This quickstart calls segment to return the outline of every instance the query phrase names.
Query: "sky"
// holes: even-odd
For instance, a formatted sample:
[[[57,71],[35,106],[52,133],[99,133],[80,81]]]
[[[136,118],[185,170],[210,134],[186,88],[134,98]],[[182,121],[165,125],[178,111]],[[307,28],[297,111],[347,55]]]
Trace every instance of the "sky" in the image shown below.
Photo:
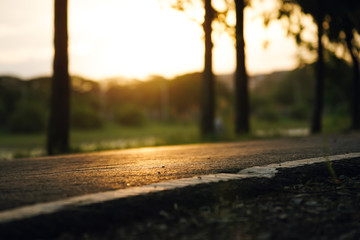
[[[97,80],[121,76],[123,77],[144,79],[152,75],[160,75],[170,78],[180,74],[202,70],[204,59],[203,31],[200,24],[189,19],[188,15],[173,9],[165,4],[166,0],[69,0],[69,70],[71,75],[78,75]],[[24,78],[29,78],[52,74],[53,43],[53,0],[0,0],[0,75],[13,75]],[[266,30],[263,26],[262,21],[255,10],[247,7],[245,14],[246,62],[250,75],[268,73],[279,70],[290,70],[297,66],[297,51],[295,43],[292,39],[286,37],[286,33],[280,23],[271,24]],[[235,71],[235,49],[233,40],[225,33],[215,33],[214,38],[214,74],[227,74]],[[201,8],[194,10],[191,15],[201,19],[203,15]],[[262,47],[265,39],[271,42],[266,50]]]

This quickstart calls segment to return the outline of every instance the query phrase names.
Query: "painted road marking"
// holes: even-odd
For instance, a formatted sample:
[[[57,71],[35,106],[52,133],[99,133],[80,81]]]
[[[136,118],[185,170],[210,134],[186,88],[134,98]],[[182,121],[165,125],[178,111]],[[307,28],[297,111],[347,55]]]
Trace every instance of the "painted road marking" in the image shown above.
[[[278,164],[273,164],[253,167],[241,170],[238,174],[231,174],[223,173],[192,177],[156,183],[139,187],[130,188],[91,194],[64,199],[56,201],[26,206],[0,212],[0,223],[6,223],[18,220],[35,217],[41,215],[50,214],[73,207],[79,206],[83,206],[124,198],[158,192],[162,191],[208,183],[214,183],[222,181],[236,180],[241,179],[255,177],[273,178],[280,168],[292,168],[321,162],[351,159],[360,157],[360,153],[348,153],[350,154],[335,155],[326,157],[322,157],[299,160],[285,162]]]

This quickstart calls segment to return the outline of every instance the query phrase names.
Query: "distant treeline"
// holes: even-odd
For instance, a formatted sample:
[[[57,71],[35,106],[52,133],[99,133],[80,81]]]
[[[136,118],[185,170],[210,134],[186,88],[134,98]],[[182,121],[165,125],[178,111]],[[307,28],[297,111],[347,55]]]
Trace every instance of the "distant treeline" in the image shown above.
[[[316,62],[310,65],[304,65],[293,71],[287,72],[281,72],[268,75],[258,82],[255,87],[251,92],[251,98],[252,112],[253,116],[270,121],[275,121],[283,117],[298,120],[305,120],[310,123],[312,111],[312,107],[314,103],[314,83]],[[338,58],[330,52],[326,52],[325,58],[326,64],[325,63],[324,100],[324,115],[331,118],[346,118],[350,119],[351,105],[351,94],[352,69],[350,63]]]
[[[147,81],[134,80],[126,83],[112,81],[98,82],[75,76],[71,78],[72,85],[71,102],[71,127],[78,129],[90,129],[102,127],[104,123],[111,121],[126,126],[140,126],[148,121],[192,121],[198,118],[199,112],[201,73],[193,73],[180,76],[170,80],[159,77],[153,77]],[[0,80],[0,129],[12,132],[38,132],[45,131],[49,109],[50,87],[51,77],[37,78],[25,81],[14,77],[2,76]],[[229,91],[222,83],[217,87],[224,97],[230,96]]]
[[[192,73],[179,76],[171,80],[155,76],[146,81],[134,80],[130,82],[109,81],[97,82],[75,76],[72,79],[71,112],[71,125],[73,129],[91,129],[100,128],[109,121],[125,126],[138,127],[149,121],[176,122],[199,122],[201,94],[202,73]],[[313,101],[314,65],[305,65],[297,70],[286,72],[277,72],[273,74],[254,76],[250,80],[251,116],[266,121],[278,121],[285,118],[309,122]],[[0,130],[16,133],[24,133],[45,132],[49,110],[50,86],[51,77],[37,78],[25,81],[14,77],[2,76],[0,80]],[[351,70],[349,64],[328,53],[325,89],[325,114],[337,117],[349,116],[350,108],[349,91],[350,93]],[[216,93],[216,116],[225,124],[231,124],[233,117],[233,94],[232,83],[233,79],[231,75],[217,76]]]

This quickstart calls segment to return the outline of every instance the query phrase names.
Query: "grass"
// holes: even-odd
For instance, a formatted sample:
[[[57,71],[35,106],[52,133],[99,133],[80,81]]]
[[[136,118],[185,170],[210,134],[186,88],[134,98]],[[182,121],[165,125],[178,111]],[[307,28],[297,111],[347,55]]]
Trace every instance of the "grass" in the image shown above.
[[[329,160],[328,147],[326,138],[324,138],[324,144],[323,142],[324,148],[323,146],[324,150],[324,151],[326,162],[327,167],[331,175],[334,182],[334,183],[339,184],[340,182],[338,178],[332,165],[332,162]]]
[[[252,134],[237,136],[234,133],[234,127],[232,123],[228,123],[224,128],[222,133],[204,140],[200,138],[199,130],[196,123],[183,124],[167,123],[148,123],[141,127],[123,127],[110,123],[106,124],[103,128],[94,130],[72,130],[70,136],[71,147],[73,152],[88,152],[105,150],[131,148],[136,147],[198,143],[204,141],[208,142],[249,140],[256,138],[270,138],[286,136],[302,136],[309,135],[309,123],[305,121],[298,121],[283,118],[275,122],[265,121],[261,119],[251,119],[251,124]],[[24,157],[45,155],[46,137],[45,133],[41,134],[12,134],[4,132],[0,132],[0,159],[7,159]],[[325,116],[323,120],[324,129],[324,133],[329,133],[340,132],[350,125],[350,120],[346,118],[336,118]]]
[[[295,120],[284,118],[282,118],[277,121],[265,121],[261,119],[251,119],[253,134],[258,137],[265,137],[270,138],[274,137],[293,136],[305,136],[309,135],[309,124],[305,121]]]
[[[141,127],[123,127],[109,123],[100,129],[92,130],[71,130],[70,137],[71,147],[73,152],[87,152],[103,150],[120,149],[135,147],[166,145],[193,143],[200,142],[200,136],[196,124],[171,124],[149,123]],[[46,138],[46,134],[13,134],[2,132],[0,134],[0,159],[4,158],[7,159],[24,157],[45,155]]]
[[[310,134],[310,120],[297,120],[286,118],[281,118],[277,121],[265,121],[261,119],[257,119],[253,118],[255,119],[251,119],[252,128],[254,136],[267,137],[295,136],[306,136]],[[343,132],[350,128],[351,124],[351,120],[349,116],[324,115],[322,121],[323,129],[322,133],[327,134],[338,133]]]
[[[196,124],[169,124],[149,123],[141,127],[123,127],[113,124],[109,124],[101,129],[89,131],[72,131],[71,136],[71,140],[73,147],[77,148],[81,151],[89,151],[85,148],[90,148],[90,150],[120,149],[123,148],[149,146],[167,145],[200,142],[200,137]],[[91,145],[94,146],[95,149],[91,149]]]
[[[342,116],[336,115],[334,116],[325,116],[323,119],[323,123],[324,133],[333,133],[342,132],[346,130],[350,129],[351,124],[351,120],[350,116],[344,115],[346,116]]]

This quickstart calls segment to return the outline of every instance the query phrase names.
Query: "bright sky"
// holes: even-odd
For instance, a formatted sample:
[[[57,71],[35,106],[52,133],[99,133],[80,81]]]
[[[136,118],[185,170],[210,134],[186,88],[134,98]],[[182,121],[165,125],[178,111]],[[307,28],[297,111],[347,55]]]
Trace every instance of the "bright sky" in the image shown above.
[[[69,20],[70,74],[83,76],[94,79],[100,79],[118,76],[144,78],[150,75],[161,75],[170,77],[188,72],[201,71],[203,67],[204,52],[203,39],[203,33],[201,25],[188,19],[184,13],[178,12],[168,7],[161,7],[160,0],[69,0]],[[52,71],[53,43],[53,0],[0,0],[0,75],[9,74],[25,78],[29,78],[41,75],[50,75]],[[262,28],[262,20],[256,17],[254,10],[247,9],[245,14],[246,18],[245,34],[248,72],[252,74],[263,73],[294,68],[297,64],[295,43],[292,39],[288,39],[280,24],[273,24],[267,29]],[[214,55],[214,70],[216,74],[231,73],[235,68],[235,50],[233,42],[227,34],[217,34],[213,37],[215,42]],[[270,45],[265,51],[262,46],[265,38],[270,41]]]

